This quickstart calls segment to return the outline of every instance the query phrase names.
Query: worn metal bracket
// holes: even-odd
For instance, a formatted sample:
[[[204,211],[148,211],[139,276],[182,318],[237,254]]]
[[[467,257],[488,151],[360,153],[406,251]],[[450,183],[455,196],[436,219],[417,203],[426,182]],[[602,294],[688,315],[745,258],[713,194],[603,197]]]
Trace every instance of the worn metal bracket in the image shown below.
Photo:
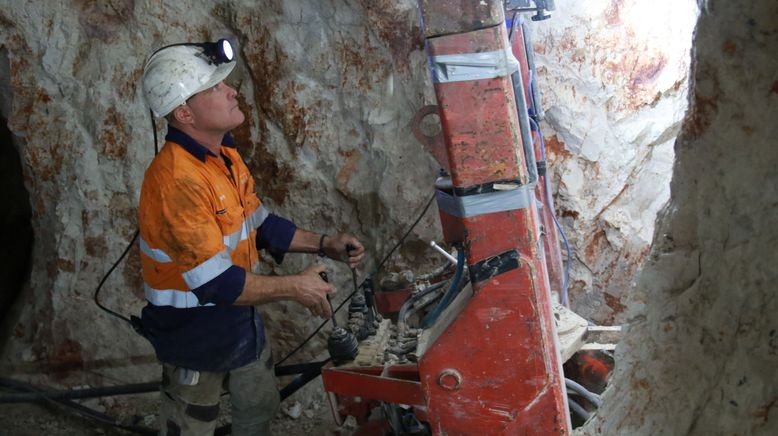
[[[497,255],[483,260],[469,267],[469,272],[472,283],[476,283],[481,282],[496,276],[520,267],[519,256],[518,252],[513,249]]]

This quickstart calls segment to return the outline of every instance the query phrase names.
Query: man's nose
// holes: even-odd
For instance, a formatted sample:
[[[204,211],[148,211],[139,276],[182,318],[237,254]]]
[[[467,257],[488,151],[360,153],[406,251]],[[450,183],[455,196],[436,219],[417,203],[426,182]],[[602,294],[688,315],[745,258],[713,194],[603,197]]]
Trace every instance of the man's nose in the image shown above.
[[[236,97],[238,93],[236,89],[229,85],[228,85],[224,84],[227,88],[228,95],[232,98]]]

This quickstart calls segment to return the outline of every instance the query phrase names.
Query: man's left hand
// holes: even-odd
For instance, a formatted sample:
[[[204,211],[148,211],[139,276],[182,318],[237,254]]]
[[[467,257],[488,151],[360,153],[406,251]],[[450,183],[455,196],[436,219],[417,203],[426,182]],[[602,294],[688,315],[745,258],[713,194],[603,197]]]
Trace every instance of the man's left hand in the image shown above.
[[[351,269],[355,269],[364,257],[365,249],[358,239],[351,235],[343,233],[340,233],[333,236],[329,236],[325,237],[323,246],[325,254],[330,258],[347,263]]]

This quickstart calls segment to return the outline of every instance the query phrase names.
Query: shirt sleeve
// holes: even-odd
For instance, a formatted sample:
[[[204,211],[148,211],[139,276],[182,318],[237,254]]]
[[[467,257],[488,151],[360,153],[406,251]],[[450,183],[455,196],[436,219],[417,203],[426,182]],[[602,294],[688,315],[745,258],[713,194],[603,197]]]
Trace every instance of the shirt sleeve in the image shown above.
[[[293,222],[287,219],[271,213],[267,217],[258,228],[256,239],[257,247],[261,249],[266,249],[268,252],[278,264],[282,263],[284,256],[288,251],[297,228]]]
[[[233,265],[216,277],[205,284],[197,288],[192,290],[202,304],[228,305],[232,304],[241,294],[245,285],[246,273],[245,269],[235,265]]]

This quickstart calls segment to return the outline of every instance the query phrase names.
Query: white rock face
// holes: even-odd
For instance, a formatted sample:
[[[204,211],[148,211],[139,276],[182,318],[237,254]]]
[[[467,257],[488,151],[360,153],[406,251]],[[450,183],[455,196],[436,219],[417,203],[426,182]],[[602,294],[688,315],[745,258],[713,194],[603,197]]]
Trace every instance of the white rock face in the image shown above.
[[[687,75],[691,32],[695,22],[696,6],[692,1],[643,2],[626,0],[589,2],[559,1],[551,19],[532,25],[538,73],[547,119],[545,128],[554,184],[558,187],[557,208],[571,243],[572,255],[570,289],[572,307],[583,316],[600,323],[622,323],[631,279],[647,253],[657,212],[667,200],[673,157],[672,144],[686,108]]]
[[[778,435],[778,303],[775,284],[778,279],[775,242],[778,235],[778,153],[775,121],[778,117],[778,4],[769,0],[758,0],[747,4],[713,0],[705,3],[696,31],[694,85],[690,111],[675,147],[676,158],[669,205],[662,211],[654,237],[654,246],[632,292],[647,305],[630,312],[630,329],[617,354],[617,369],[599,414],[585,428],[584,434]]]

